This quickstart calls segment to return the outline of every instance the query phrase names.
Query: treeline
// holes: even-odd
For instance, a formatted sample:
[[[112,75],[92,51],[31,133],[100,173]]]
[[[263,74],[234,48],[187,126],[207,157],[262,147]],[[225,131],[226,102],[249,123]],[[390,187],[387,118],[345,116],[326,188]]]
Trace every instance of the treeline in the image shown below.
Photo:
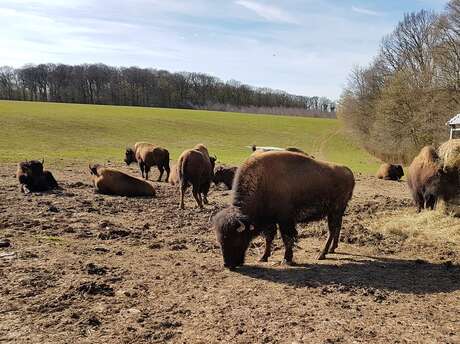
[[[281,109],[286,112],[290,109],[296,109],[296,113],[310,114],[326,112],[328,116],[335,113],[335,103],[324,97],[313,97],[299,96],[267,88],[256,88],[232,80],[224,82],[214,76],[198,73],[171,73],[167,71],[134,67],[114,67],[100,64],[67,65],[66,64],[50,64],[28,65],[21,68],[0,67],[0,99],[95,104],[177,108],[224,109],[241,110],[255,108]]]
[[[460,0],[453,0],[448,3],[445,11],[441,14],[423,10],[417,13],[407,14],[392,33],[382,40],[379,53],[371,65],[357,68],[351,73],[348,84],[339,102],[338,117],[342,119],[346,126],[358,139],[366,149],[385,161],[408,163],[422,146],[429,144],[438,144],[448,139],[447,120],[460,111]]]

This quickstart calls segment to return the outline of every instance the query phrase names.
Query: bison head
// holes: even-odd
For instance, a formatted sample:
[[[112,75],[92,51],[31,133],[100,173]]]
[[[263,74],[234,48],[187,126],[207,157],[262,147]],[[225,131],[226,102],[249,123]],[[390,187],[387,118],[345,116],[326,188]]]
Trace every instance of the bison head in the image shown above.
[[[25,165],[26,166],[27,174],[29,174],[32,176],[41,176],[43,173],[43,162],[42,162],[38,160],[29,160],[31,161],[27,161]]]
[[[221,166],[220,166],[216,168],[213,174],[213,181],[216,185],[224,181],[223,176],[224,172],[224,168]]]
[[[404,172],[402,166],[400,165],[396,165],[395,168],[395,174],[398,180],[402,178],[404,176]]]
[[[125,158],[124,160],[127,165],[131,165],[130,164],[137,161],[136,159],[134,150],[130,148],[127,148],[125,154]]]
[[[225,268],[233,269],[244,264],[245,255],[246,251],[252,239],[251,226],[247,218],[235,207],[229,207],[216,214],[213,219],[213,226],[216,233],[217,240],[221,248]]]

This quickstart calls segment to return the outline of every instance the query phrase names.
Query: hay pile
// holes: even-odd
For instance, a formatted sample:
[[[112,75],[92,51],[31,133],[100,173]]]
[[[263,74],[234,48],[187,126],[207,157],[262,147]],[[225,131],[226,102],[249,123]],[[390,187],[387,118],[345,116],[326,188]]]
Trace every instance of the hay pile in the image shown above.
[[[452,174],[453,180],[458,179],[458,183],[454,183],[453,188],[457,188],[454,193],[456,195],[448,200],[439,200],[438,204],[438,208],[445,212],[445,213],[460,217],[460,139],[456,139],[454,140],[450,140],[441,145],[438,150],[438,153],[441,159],[442,165],[445,172]]]

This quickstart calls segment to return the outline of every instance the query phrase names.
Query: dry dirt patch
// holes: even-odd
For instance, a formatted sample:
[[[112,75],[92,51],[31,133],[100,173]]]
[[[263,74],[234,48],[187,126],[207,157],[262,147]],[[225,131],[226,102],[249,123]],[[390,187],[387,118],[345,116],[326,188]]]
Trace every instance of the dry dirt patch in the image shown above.
[[[326,228],[322,222],[302,227],[295,254],[296,267],[280,266],[283,251],[281,241],[277,238],[274,254],[268,263],[258,263],[262,241],[257,239],[248,251],[247,266],[232,272],[223,269],[219,250],[209,226],[209,216],[225,206],[231,196],[228,191],[213,189],[210,196],[211,204],[203,211],[197,211],[190,196],[185,211],[179,211],[176,190],[164,183],[154,183],[159,197],[153,199],[113,197],[95,194],[90,186],[86,168],[71,164],[55,173],[64,190],[52,193],[21,195],[13,178],[14,166],[4,164],[0,169],[0,239],[7,239],[10,244],[0,248],[0,342],[79,342],[83,343],[132,342],[260,342],[264,343],[307,342],[318,343],[459,342],[460,275],[458,243],[454,236],[444,240],[441,235],[423,237],[410,232],[411,217],[420,228],[430,223],[422,218],[436,215],[414,214],[406,185],[357,175],[357,187],[345,219],[340,252],[319,263],[314,259],[324,243]],[[398,222],[401,232],[388,228]],[[434,218],[433,223],[446,220]]]

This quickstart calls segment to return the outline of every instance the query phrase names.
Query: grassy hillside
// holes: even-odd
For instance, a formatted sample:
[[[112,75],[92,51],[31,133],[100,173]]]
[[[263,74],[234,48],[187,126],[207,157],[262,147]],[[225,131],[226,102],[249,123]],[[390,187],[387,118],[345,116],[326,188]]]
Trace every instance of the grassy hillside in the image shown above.
[[[246,114],[188,110],[67,104],[0,101],[0,162],[16,162],[22,159],[44,158],[55,162],[72,160],[84,162],[93,161],[122,160],[125,147],[137,141],[148,141],[166,147],[175,159],[184,149],[201,142],[207,145],[212,153],[216,154],[219,160],[227,163],[238,164],[251,153],[247,146],[251,144],[277,146],[281,147],[294,146],[301,148],[319,158],[345,164],[355,171],[373,174],[379,162],[348,140],[343,133],[338,120],[264,115],[250,115]]]

